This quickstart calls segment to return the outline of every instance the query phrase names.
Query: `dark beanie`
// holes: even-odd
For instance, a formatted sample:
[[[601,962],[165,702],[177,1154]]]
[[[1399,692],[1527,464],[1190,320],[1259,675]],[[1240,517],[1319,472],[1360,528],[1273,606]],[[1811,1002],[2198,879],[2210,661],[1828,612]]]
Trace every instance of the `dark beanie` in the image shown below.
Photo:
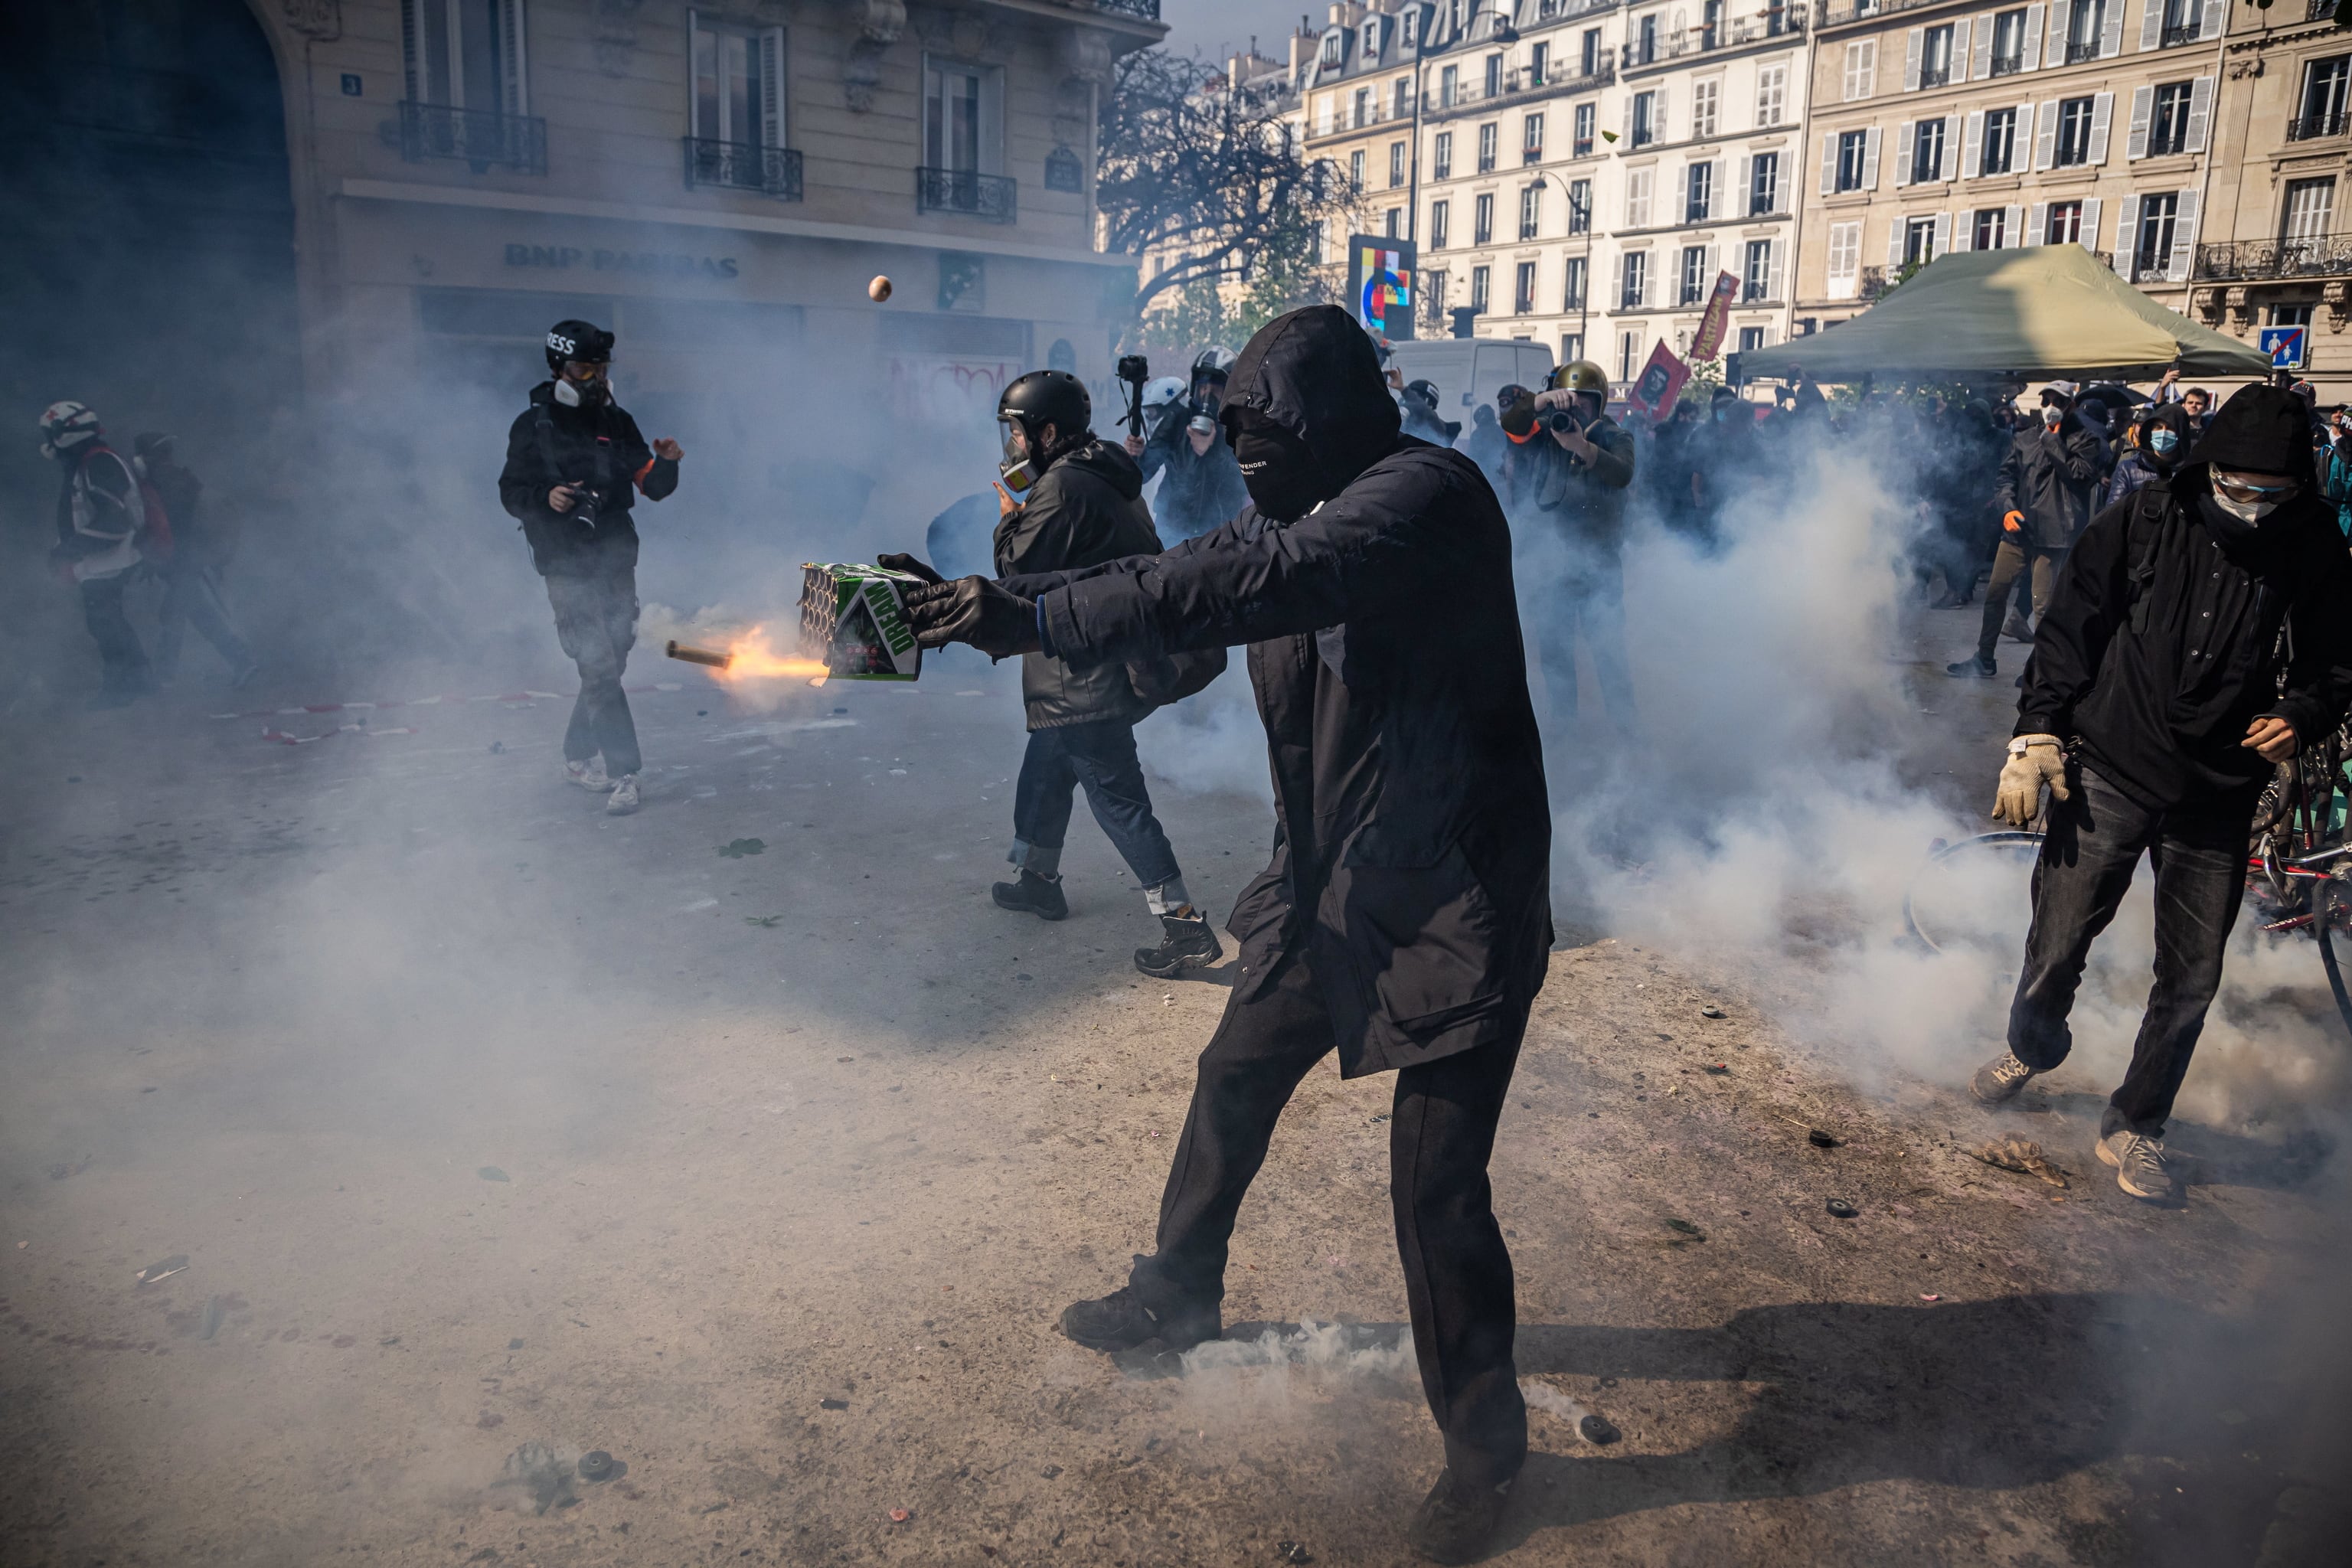
[[[2239,389],[2215,413],[2188,460],[2248,472],[2285,475],[2309,481],[2313,469],[2310,405],[2290,390],[2256,383]]]

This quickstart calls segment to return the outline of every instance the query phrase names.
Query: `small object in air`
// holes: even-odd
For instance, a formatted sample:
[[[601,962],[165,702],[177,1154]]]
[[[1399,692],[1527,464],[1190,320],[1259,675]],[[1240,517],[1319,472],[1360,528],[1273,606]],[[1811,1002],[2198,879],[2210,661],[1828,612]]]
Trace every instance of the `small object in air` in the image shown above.
[[[1856,1206],[1843,1199],[1832,1198],[1826,1202],[1827,1212],[1832,1215],[1843,1219],[1851,1219],[1856,1217],[1859,1212]]]
[[[876,275],[868,283],[866,290],[870,299],[877,302],[885,302],[891,297],[894,288],[892,281],[887,275]]]
[[[1585,1439],[1598,1446],[1604,1446],[1617,1441],[1622,1435],[1619,1429],[1603,1416],[1596,1413],[1584,1415],[1578,1423],[1578,1430]]]
[[[1725,1010],[1712,1004],[1701,1005],[1700,1012],[1702,1016],[1713,1019],[1720,1019],[1727,1016]]]
[[[848,1401],[836,1398],[824,1398],[820,1400],[820,1407],[824,1410],[845,1411],[849,1408]]]
[[[1839,1148],[1842,1141],[1827,1131],[1818,1129],[1808,1129],[1808,1142],[1811,1146],[1823,1149]]]
[[[577,1463],[577,1471],[583,1479],[592,1482],[600,1482],[611,1477],[614,1468],[614,1460],[609,1452],[603,1450],[591,1450],[581,1457]]]
[[[729,653],[696,647],[672,639],[666,644],[666,655],[671,659],[722,669],[728,668],[731,665],[732,655]]]
[[[191,1264],[186,1255],[173,1255],[150,1266],[138,1274],[136,1283],[142,1285],[152,1284],[187,1269]],[[19,1242],[20,1248],[27,1244]]]
[[[478,1168],[477,1174],[479,1178],[488,1181],[500,1183],[508,1183],[510,1179],[507,1173],[497,1166],[486,1166]]]
[[[1616,132],[1603,130],[1601,133],[1604,141],[1613,144],[1620,139]]]
[[[1277,1542],[1276,1546],[1277,1560],[1288,1564],[1307,1564],[1315,1561],[1310,1551],[1301,1543],[1286,1540]]]

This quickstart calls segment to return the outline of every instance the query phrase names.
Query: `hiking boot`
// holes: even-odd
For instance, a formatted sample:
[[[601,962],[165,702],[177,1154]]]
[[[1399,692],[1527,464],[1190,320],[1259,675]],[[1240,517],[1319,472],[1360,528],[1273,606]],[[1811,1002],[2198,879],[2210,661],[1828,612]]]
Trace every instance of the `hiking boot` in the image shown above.
[[[1155,1342],[1170,1352],[1181,1352],[1221,1334],[1221,1315],[1217,1309],[1157,1315],[1145,1306],[1132,1288],[1125,1285],[1104,1298],[1073,1303],[1063,1312],[1059,1325],[1066,1337],[1083,1347],[1108,1352],[1129,1351]]]
[[[1051,922],[1066,919],[1068,909],[1059,876],[1046,879],[1024,868],[1015,882],[992,884],[992,897],[1000,908],[1017,912],[1029,912]]]
[[[603,758],[599,755],[583,762],[567,761],[565,767],[566,779],[572,784],[596,793],[610,792],[614,786],[614,781],[608,776]]]
[[[2009,640],[2029,644],[2034,641],[2034,630],[2021,616],[2012,611],[2003,624],[2001,635]]]
[[[634,813],[640,807],[640,796],[637,774],[632,773],[625,775],[613,783],[605,805],[606,815],[623,816]]]
[[[1964,660],[1948,664],[1946,668],[1948,676],[1967,679],[1992,679],[1997,673],[1996,662],[1990,658],[1972,657]]]
[[[2169,1163],[2169,1157],[2160,1140],[2136,1133],[2126,1128],[2103,1137],[2096,1145],[2097,1158],[2117,1171],[2117,1184],[2124,1193],[2144,1201],[2167,1202],[2178,1196],[2178,1182]]]
[[[1202,969],[1222,959],[1222,946],[1206,916],[1186,905],[1181,911],[1160,915],[1165,934],[1159,947],[1136,949],[1133,961],[1139,971],[1157,978],[1174,978],[1187,971]]]
[[[1509,1480],[1493,1488],[1473,1488],[1456,1481],[1449,1469],[1443,1471],[1413,1518],[1408,1531],[1408,1541],[1417,1554],[1428,1561],[1444,1564],[1469,1563],[1485,1555],[1500,1522],[1512,1484]]]
[[[1970,1092],[1980,1103],[1990,1106],[2000,1105],[2015,1098],[2037,1073],[2016,1058],[2011,1052],[2006,1051],[1976,1071],[1970,1081]]]

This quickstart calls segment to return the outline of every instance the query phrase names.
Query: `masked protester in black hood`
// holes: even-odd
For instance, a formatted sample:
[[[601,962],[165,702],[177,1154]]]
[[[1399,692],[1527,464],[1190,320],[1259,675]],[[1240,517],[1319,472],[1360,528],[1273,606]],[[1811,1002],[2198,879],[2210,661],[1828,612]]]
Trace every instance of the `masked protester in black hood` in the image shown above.
[[[1126,1288],[1064,1313],[1064,1331],[1079,1343],[1111,1352],[1154,1343],[1178,1352],[1219,1333],[1228,1244],[1237,1212],[1296,1084],[1336,1048],[1343,1077],[1397,1071],[1391,1159],[1394,1217],[1423,1386],[1444,1437],[1447,1467],[1412,1527],[1416,1546],[1440,1562],[1468,1562],[1489,1540],[1526,1450],[1526,1421],[1512,1355],[1515,1317],[1510,1260],[1493,1213],[1486,1165],[1552,932],[1548,911],[1549,813],[1514,597],[1509,533],[1494,492],[1467,456],[1405,438],[1368,336],[1342,310],[1323,305],[1284,314],[1255,335],[1234,366],[1223,418],[1254,501],[1238,518],[1199,540],[1083,571],[960,582],[910,595],[910,616],[926,644],[964,639],[992,653],[1042,647],[1081,672],[1171,652],[1244,644],[1271,755],[1276,818],[1272,863],[1244,892],[1227,927],[1241,943],[1234,999],[1204,1054],[1160,1210],[1155,1254],[1138,1259]]]
[[[2187,414],[2176,404],[2153,404],[2144,410],[2118,444],[2120,455],[2103,491],[2107,506],[2121,501],[2148,484],[2170,475],[2186,456],[2191,442]]]
[[[1434,384],[1426,380],[1416,380],[1406,384],[1398,396],[1403,433],[1442,447],[1452,447],[1461,433],[1460,422],[1444,420],[1440,416],[1441,391]]]
[[[551,378],[531,390],[529,408],[513,421],[499,489],[505,509],[519,521],[553,607],[561,646],[578,667],[582,684],[564,738],[567,779],[607,797],[606,811],[623,816],[638,808],[640,756],[633,719],[620,682],[635,637],[638,606],[634,578],[639,542],[631,517],[635,493],[657,501],[676,491],[682,447],[666,437],[647,445],[633,417],[614,401],[609,375],[614,336],[583,321],[564,321],[550,331],[545,348]]]
[[[2041,616],[2063,559],[2096,507],[2105,459],[2102,438],[2085,426],[2074,405],[2076,384],[2053,381],[2041,395],[2040,418],[2014,437],[2000,468],[1993,500],[2003,530],[1989,584],[1976,657],[1947,665],[1948,675],[1989,679],[1997,673],[1995,647],[2004,630],[2019,640],[2032,641],[2032,631],[2014,615],[2004,619],[2011,593],[2029,573],[2034,615]]]
[[[2127,1072],[2103,1117],[2097,1152],[2131,1196],[2168,1200],[2176,1186],[2161,1139],[2221,975],[2224,945],[2240,909],[2252,812],[2274,765],[2336,728],[2352,700],[2352,563],[2330,507],[2315,496],[2305,405],[2282,389],[2253,384],[2230,398],[2179,469],[2099,514],[2073,550],[2030,658],[1994,815],[2022,827],[2051,788],[2050,824],[2033,880],[2033,914],[2009,1023],[2007,1050],[1974,1075],[1975,1096],[1999,1105],[2068,1056],[2068,1017],[2091,943],[2114,916],[2145,850],[2156,875],[2156,977]]]

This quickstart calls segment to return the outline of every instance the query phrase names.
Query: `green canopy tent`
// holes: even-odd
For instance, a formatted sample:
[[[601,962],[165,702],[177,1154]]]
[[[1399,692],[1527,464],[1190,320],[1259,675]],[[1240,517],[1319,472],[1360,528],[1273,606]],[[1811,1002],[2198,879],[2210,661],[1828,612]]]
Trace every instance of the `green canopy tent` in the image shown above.
[[[1879,378],[2129,380],[2152,378],[2175,363],[2196,377],[2268,376],[2272,367],[2267,354],[2155,303],[2077,243],[1947,255],[1927,266],[1861,315],[1814,334],[1741,355],[1741,377],[1788,378],[1801,371],[1818,382],[1845,383]]]

